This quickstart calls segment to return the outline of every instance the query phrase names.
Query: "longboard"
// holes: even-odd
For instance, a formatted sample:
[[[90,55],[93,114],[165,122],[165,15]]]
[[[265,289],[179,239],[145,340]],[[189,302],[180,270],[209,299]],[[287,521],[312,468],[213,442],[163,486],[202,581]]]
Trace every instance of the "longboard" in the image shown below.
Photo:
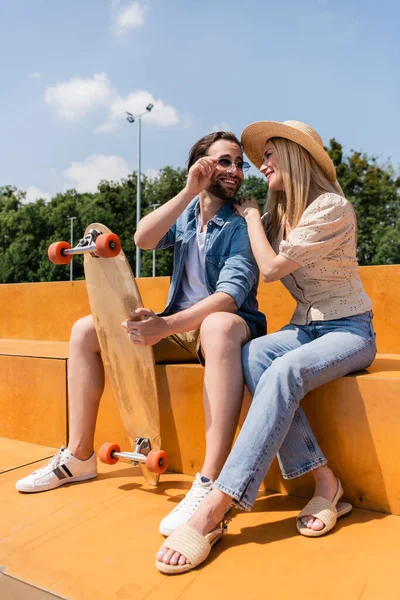
[[[134,276],[124,253],[121,248],[118,254],[107,258],[107,251],[100,256],[96,250],[100,245],[97,239],[106,240],[108,234],[113,235],[109,228],[99,223],[92,223],[86,228],[83,240],[84,264],[86,282],[90,305],[99,342],[104,366],[116,401],[123,425],[132,445],[133,453],[120,452],[118,445],[106,444],[100,449],[100,459],[111,464],[117,462],[118,458],[126,458],[134,464],[140,464],[145,478],[150,485],[157,485],[160,473],[166,469],[167,457],[165,453],[155,453],[161,448],[159,403],[157,389],[153,348],[138,346],[132,343],[121,325],[136,308],[144,306]],[[65,249],[60,252],[65,256],[78,252],[79,245],[73,249]],[[144,461],[150,450],[152,455],[152,460]]]

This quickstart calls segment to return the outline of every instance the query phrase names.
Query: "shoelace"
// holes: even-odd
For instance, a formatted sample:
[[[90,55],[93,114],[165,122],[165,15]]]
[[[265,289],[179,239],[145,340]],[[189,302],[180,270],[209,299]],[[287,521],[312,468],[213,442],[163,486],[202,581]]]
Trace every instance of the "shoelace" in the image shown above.
[[[191,511],[199,506],[202,501],[208,494],[211,490],[202,486],[196,481],[195,481],[192,487],[188,493],[176,507],[173,512],[177,511],[179,509],[185,508],[189,511]]]
[[[61,449],[53,456],[47,464],[32,473],[32,474],[44,476],[48,474],[60,465],[62,461],[63,457],[63,450],[65,449]]]

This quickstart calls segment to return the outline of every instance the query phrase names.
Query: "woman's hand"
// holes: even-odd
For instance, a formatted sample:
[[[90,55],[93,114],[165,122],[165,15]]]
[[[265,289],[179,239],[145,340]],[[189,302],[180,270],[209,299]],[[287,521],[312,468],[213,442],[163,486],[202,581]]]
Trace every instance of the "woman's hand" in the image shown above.
[[[260,211],[259,206],[257,202],[254,198],[244,197],[245,198],[238,199],[233,205],[237,214],[242,217],[246,219],[249,214],[257,211],[258,216],[260,216]]]
[[[199,194],[202,191],[206,189],[210,186],[212,177],[216,169],[217,164],[217,160],[207,156],[199,159],[193,164],[189,170],[186,185],[186,189],[193,198]]]

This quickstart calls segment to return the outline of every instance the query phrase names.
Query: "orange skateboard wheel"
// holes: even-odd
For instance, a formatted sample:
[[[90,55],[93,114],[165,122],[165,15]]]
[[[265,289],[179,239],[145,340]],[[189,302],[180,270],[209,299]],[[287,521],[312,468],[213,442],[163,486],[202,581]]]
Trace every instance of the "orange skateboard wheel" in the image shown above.
[[[58,241],[60,242],[55,242],[50,245],[48,249],[48,257],[52,263],[57,264],[67,264],[72,261],[73,255],[65,255],[63,251],[71,248],[71,246],[68,242],[64,241]]]
[[[119,458],[112,455],[113,452],[120,452],[120,445],[113,443],[104,443],[100,448],[98,454],[100,461],[106,464],[112,465],[118,462]]]
[[[118,256],[120,252],[122,247],[120,239],[116,234],[112,233],[102,233],[96,240],[96,252],[100,257],[105,258],[109,258]]]
[[[149,452],[146,458],[146,466],[149,471],[155,473],[161,474],[165,472],[168,466],[168,456],[166,452],[162,450],[153,450]]]

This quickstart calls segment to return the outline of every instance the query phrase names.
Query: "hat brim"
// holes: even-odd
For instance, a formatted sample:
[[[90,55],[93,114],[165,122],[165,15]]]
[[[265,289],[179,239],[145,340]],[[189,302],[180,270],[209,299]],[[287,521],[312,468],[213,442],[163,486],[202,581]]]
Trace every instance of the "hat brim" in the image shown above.
[[[306,149],[326,176],[331,183],[335,183],[336,179],[336,169],[331,159],[322,146],[309,135],[291,126],[286,125],[282,123],[271,121],[261,121],[250,124],[243,131],[241,140],[245,153],[250,160],[259,170],[264,161],[264,153],[267,140],[277,137],[285,138],[294,142]]]

